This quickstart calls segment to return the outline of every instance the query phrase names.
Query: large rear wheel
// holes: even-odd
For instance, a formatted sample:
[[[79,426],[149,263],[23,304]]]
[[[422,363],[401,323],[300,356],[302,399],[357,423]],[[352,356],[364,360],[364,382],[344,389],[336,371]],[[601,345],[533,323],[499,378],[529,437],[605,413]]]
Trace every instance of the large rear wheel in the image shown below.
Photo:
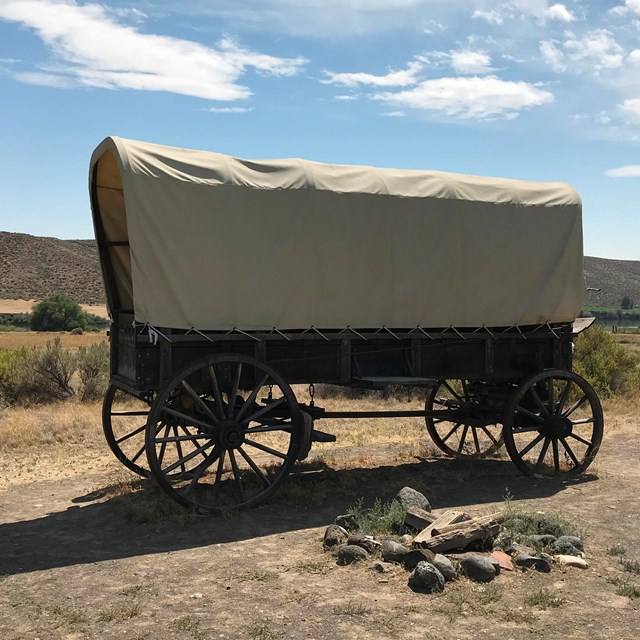
[[[291,387],[272,367],[252,357],[238,354],[224,354],[203,358],[185,368],[166,385],[152,406],[146,432],[147,456],[153,476],[164,491],[181,504],[201,513],[221,511],[254,506],[267,499],[282,484],[298,455],[303,435],[303,417]]]

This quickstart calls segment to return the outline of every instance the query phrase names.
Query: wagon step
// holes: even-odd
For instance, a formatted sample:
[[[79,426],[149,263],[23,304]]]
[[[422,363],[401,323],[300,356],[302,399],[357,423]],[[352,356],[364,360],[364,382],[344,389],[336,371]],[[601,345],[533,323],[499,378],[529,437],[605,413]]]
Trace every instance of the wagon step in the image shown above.
[[[311,435],[311,440],[314,442],[319,442],[323,443],[336,442],[336,435],[324,432],[314,429]]]

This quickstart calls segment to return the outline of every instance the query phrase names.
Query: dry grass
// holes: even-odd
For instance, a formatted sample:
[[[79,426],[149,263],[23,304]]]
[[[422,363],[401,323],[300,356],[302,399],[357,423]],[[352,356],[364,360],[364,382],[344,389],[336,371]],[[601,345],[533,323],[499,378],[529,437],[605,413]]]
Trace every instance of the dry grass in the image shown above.
[[[5,348],[34,347],[41,348],[45,347],[48,342],[52,342],[56,337],[60,338],[63,348],[72,350],[76,350],[81,347],[87,347],[93,344],[107,342],[108,338],[105,331],[93,333],[85,333],[81,335],[73,335],[67,332],[42,332],[20,331],[12,331],[10,332],[0,332],[0,348]]]
[[[640,333],[627,334],[623,333],[617,333],[613,334],[614,340],[635,354],[640,356]]]

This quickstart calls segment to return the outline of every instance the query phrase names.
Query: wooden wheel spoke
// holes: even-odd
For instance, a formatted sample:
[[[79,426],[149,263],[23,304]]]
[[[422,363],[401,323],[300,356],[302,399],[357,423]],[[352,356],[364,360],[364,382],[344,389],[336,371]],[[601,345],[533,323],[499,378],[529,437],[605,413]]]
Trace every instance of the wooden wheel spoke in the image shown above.
[[[146,425],[144,425],[140,427],[131,432],[126,435],[116,439],[116,443],[120,444],[121,442],[125,441],[138,434],[146,430]]]
[[[221,479],[223,473],[224,467],[224,463],[226,454],[226,450],[222,448],[218,462],[214,483],[216,485],[218,485]]]
[[[560,442],[562,443],[563,447],[573,462],[575,466],[579,466],[580,463],[573,451],[568,444],[565,438],[560,438]]]
[[[558,441],[556,438],[552,438],[553,459],[555,472],[558,473],[560,472],[559,454],[558,447]]]
[[[271,486],[272,483],[264,473],[247,453],[241,448],[239,448],[238,451],[245,460],[260,479],[266,486]]]
[[[520,457],[523,457],[532,449],[545,437],[543,434],[540,434],[529,443],[526,447],[519,452]]]
[[[176,410],[172,408],[166,406],[161,408],[162,412],[183,420],[189,425],[199,427],[203,429],[207,430],[211,429],[212,425],[203,421],[197,419],[192,416]]]
[[[442,383],[450,392],[461,404],[464,402],[462,398],[460,396],[446,380]]]
[[[286,398],[284,396],[264,407],[263,407],[248,418],[244,418],[240,421],[238,421],[241,426],[245,426],[252,422],[254,422],[275,408],[286,402]]]
[[[475,446],[476,450],[476,454],[480,454],[481,453],[479,441],[476,427],[472,425],[471,428]]]
[[[278,451],[267,446],[249,439],[245,438],[244,442],[247,444],[281,459],[286,460],[288,459],[288,456]]]
[[[568,411],[563,414],[562,415],[567,418],[573,413],[581,407],[588,399],[586,395],[583,395]]]
[[[187,439],[194,448],[197,448],[197,440],[202,439],[208,437],[203,435],[194,435],[189,432],[184,426],[180,426],[180,428],[186,435]],[[202,457],[206,460],[208,458],[208,454],[201,452]]]
[[[187,392],[204,413],[212,420],[214,424],[218,424],[219,420],[213,413],[201,397],[195,391],[188,383],[185,379],[181,382],[182,386]]]
[[[549,437],[546,437],[544,443],[537,460],[535,467],[536,469],[540,468],[543,462],[549,447],[551,441]]]
[[[454,426],[447,434],[442,440],[443,443],[445,443],[454,432],[460,427],[461,423],[456,423]]]
[[[155,438],[155,442],[160,443],[172,443],[194,441],[205,439],[210,439],[211,436],[202,434],[200,435],[195,435],[190,434],[186,435],[176,435],[172,436]]]
[[[555,413],[557,415],[562,414],[567,398],[568,399],[571,386],[572,386],[572,380],[567,380],[564,388],[560,397]]]
[[[461,453],[464,446],[467,434],[469,427],[469,425],[465,424],[463,428],[463,430],[459,444],[457,449],[457,453],[460,454]]]
[[[159,454],[158,455],[158,462],[161,467],[163,461],[166,449],[167,443],[166,442],[162,442]],[[165,431],[164,436],[167,437],[170,429],[170,425],[165,425]],[[156,429],[156,437],[161,429]]]
[[[550,376],[547,381],[547,400],[550,411],[549,410],[550,415],[555,413],[555,399],[554,378]]]
[[[541,424],[544,424],[544,419],[525,408],[520,405],[516,405],[516,411],[521,413]],[[517,429],[514,429],[514,432],[518,432]]]
[[[212,386],[214,400],[215,402],[215,408],[218,413],[219,420],[224,420],[225,416],[223,406],[223,402],[217,378],[213,364],[208,364],[208,371]]]
[[[487,436],[491,439],[494,444],[494,445],[498,445],[499,443],[491,433],[489,429],[485,426],[481,426],[480,428],[482,429]]]
[[[219,452],[217,447],[216,447],[207,455],[203,454],[205,459],[197,468],[189,484],[182,492],[184,496],[189,495],[200,479],[206,470],[216,458]]]
[[[262,378],[254,388],[240,409],[236,417],[236,421],[240,421],[246,412],[251,406],[254,403],[261,388],[265,386],[269,378],[269,374],[265,374]]]
[[[184,464],[195,457],[200,454],[201,451],[205,451],[214,445],[214,441],[209,441],[208,443],[197,448],[193,451],[177,461],[166,467],[162,469],[163,474],[168,474],[179,466],[184,467]]]
[[[130,461],[133,463],[137,462],[136,461],[142,454],[145,450],[145,445],[143,445],[136,453],[133,457],[130,458]]]
[[[175,437],[175,444],[179,459],[182,460],[184,458],[180,439],[178,435],[178,430],[176,426],[173,426],[173,430]],[[187,472],[183,461],[181,465],[181,469],[182,473]]]
[[[574,433],[572,433],[567,436],[573,438],[589,447],[592,446],[592,442],[585,439],[580,436],[579,436]]]
[[[231,464],[234,477],[238,487],[242,502],[246,501],[241,475],[236,460],[233,449],[229,449],[228,452]]]
[[[530,388],[530,392],[533,398],[536,403],[540,408],[543,414],[547,417],[550,415],[549,411],[547,407],[541,399],[534,385]]]
[[[227,416],[229,420],[233,419],[234,415],[235,408],[236,398],[238,392],[239,386],[242,370],[242,363],[238,361],[236,368],[229,397],[228,410]]]

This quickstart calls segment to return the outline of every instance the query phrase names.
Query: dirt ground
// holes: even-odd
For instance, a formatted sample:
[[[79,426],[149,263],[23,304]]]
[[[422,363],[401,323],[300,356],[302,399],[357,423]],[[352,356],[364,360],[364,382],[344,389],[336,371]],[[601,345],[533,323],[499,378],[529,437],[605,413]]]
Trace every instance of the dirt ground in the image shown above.
[[[74,350],[82,346],[89,346],[96,343],[105,342],[108,340],[106,331],[91,333],[85,333],[81,335],[74,335],[68,332],[42,332],[18,331],[4,332],[0,331],[0,348],[35,347],[44,347],[49,342],[53,341],[56,337],[60,338],[62,346],[67,349]]]
[[[623,546],[626,558],[640,560],[640,437],[637,430],[638,402],[607,404],[607,435],[591,473],[572,483],[521,477],[507,458],[463,463],[432,456],[421,426],[409,420],[370,429],[350,423],[324,424],[322,428],[339,436],[337,443],[316,445],[316,460],[305,466],[267,506],[225,518],[186,518],[146,482],[132,482],[99,438],[99,406],[77,409],[72,420],[87,427],[83,438],[78,428],[64,436],[47,426],[47,412],[6,418],[53,435],[40,446],[20,447],[18,441],[0,451],[0,639],[113,639],[276,639],[391,638],[415,639],[542,638],[630,640],[640,638],[640,600],[616,594],[615,579],[640,583],[640,577],[623,570],[619,557],[606,553],[614,544]],[[361,498],[370,505],[377,496],[387,501],[405,484],[427,492],[435,509],[457,507],[477,516],[503,508],[505,493],[510,493],[517,508],[560,514],[584,528],[589,569],[555,569],[549,574],[503,572],[492,585],[480,586],[461,578],[439,595],[414,594],[407,586],[407,574],[402,568],[381,576],[370,569],[372,561],[341,568],[321,546],[324,527]],[[525,602],[528,596],[546,586],[563,601],[560,607],[545,610]]]

